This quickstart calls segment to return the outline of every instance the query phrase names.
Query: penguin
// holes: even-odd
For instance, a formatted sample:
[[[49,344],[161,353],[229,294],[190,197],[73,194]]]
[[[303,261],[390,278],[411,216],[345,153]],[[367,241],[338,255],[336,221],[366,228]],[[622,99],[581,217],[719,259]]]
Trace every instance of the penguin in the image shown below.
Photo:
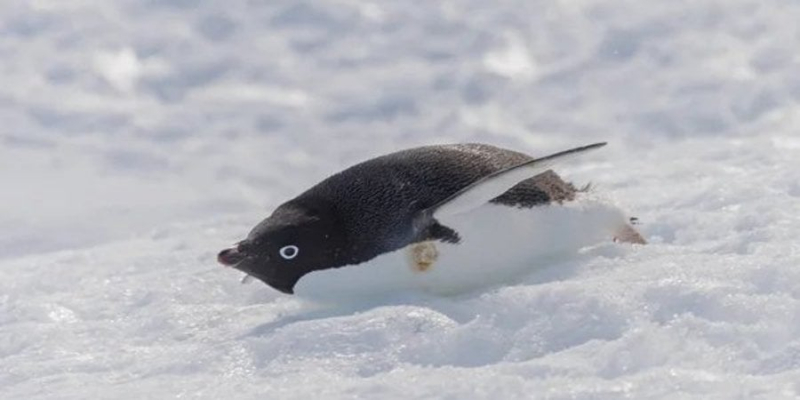
[[[259,223],[237,244],[218,253],[217,262],[245,273],[245,281],[255,278],[278,291],[323,301],[415,291],[445,295],[461,293],[491,284],[501,283],[588,246],[607,240],[644,244],[645,240],[630,224],[624,213],[614,206],[591,196],[589,188],[580,189],[561,179],[550,167],[605,145],[604,141],[537,158],[515,151],[478,143],[426,146],[400,151],[368,160],[333,175],[276,208],[271,215]]]

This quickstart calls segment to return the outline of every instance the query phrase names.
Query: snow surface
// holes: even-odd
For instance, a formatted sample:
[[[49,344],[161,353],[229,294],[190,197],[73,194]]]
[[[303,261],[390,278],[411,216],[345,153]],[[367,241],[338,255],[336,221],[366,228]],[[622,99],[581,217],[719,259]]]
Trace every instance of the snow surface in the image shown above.
[[[0,399],[157,398],[506,398],[743,398],[786,399],[800,396],[800,29],[800,2],[784,0],[623,1],[408,1],[5,0],[0,11]],[[578,183],[590,182],[643,222],[639,228],[651,243],[638,249],[608,243],[580,258],[564,259],[513,284],[453,297],[406,296],[335,308],[312,305],[257,284],[239,285],[239,274],[215,265],[215,252],[239,239],[274,207],[335,171],[373,156],[416,145],[468,141],[485,142],[540,155],[603,140],[611,144],[559,172]]]

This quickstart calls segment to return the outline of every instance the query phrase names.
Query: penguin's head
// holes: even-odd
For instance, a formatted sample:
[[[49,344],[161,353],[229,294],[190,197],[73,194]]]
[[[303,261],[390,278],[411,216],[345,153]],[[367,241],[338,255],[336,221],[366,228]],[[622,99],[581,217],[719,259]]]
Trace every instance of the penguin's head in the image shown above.
[[[340,259],[346,238],[330,210],[321,210],[288,203],[276,209],[271,216],[259,223],[249,234],[247,238],[241,241],[234,247],[223,250],[218,255],[218,260],[221,264],[235,268],[262,281],[273,288],[287,294],[292,294],[295,285],[301,277],[312,271],[338,267],[343,265]]]

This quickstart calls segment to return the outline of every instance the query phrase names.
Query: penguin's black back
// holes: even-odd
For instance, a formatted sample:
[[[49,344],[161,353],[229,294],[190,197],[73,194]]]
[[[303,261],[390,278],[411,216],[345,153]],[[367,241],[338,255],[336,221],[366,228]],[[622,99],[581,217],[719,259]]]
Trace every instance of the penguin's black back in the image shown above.
[[[468,185],[494,172],[531,160],[529,155],[484,144],[457,144],[419,147],[385,155],[355,165],[326,179],[285,204],[309,208],[322,207],[335,213],[337,222],[348,237],[348,241],[360,258],[368,259],[383,253],[398,249],[417,241],[435,239],[457,241],[456,233],[438,225],[422,235],[413,232],[412,221],[419,212],[439,203]],[[521,182],[491,202],[516,207],[531,207],[555,201],[572,200],[576,189],[553,172],[547,172]]]

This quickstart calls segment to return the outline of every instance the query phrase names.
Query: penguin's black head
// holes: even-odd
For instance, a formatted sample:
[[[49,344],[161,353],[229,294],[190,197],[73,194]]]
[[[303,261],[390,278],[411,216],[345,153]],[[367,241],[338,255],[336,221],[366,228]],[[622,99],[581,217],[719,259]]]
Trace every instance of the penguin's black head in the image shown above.
[[[233,267],[257,278],[275,289],[288,294],[292,294],[296,283],[303,275],[316,270],[339,267],[343,265],[339,259],[346,240],[345,234],[337,223],[331,210],[315,209],[294,204],[285,204],[275,210],[272,215],[257,225],[248,236],[234,247],[221,251],[218,256],[218,260],[221,264]]]

